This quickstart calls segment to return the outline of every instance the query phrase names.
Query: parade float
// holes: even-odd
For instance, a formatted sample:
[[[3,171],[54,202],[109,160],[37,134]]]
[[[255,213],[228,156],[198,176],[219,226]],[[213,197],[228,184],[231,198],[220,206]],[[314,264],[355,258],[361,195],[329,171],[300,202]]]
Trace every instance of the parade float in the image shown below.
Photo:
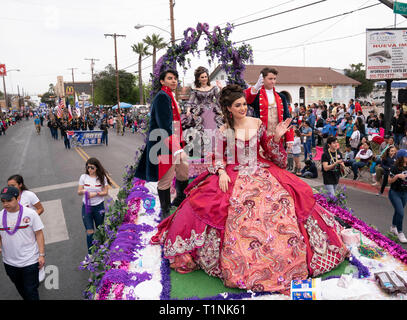
[[[156,183],[144,181],[134,177],[134,171],[143,147],[135,152],[134,165],[127,168],[123,178],[123,183],[116,200],[109,202],[105,217],[105,223],[96,231],[91,252],[81,264],[80,269],[90,273],[88,286],[84,289],[84,298],[92,300],[185,300],[204,299],[209,300],[256,299],[279,300],[302,299],[340,300],[359,299],[369,300],[380,299],[407,299],[407,252],[401,246],[361,220],[357,218],[356,213],[346,207],[346,197],[343,190],[333,197],[315,189],[314,198],[319,204],[333,213],[344,229],[342,236],[350,251],[349,257],[334,270],[314,279],[302,279],[302,283],[293,281],[290,294],[286,295],[272,292],[255,292],[225,287],[220,279],[211,277],[201,270],[185,274],[179,274],[170,269],[168,261],[162,258],[162,248],[158,245],[151,245],[150,241],[161,219]],[[202,35],[206,36],[206,45],[204,50],[211,63],[216,57],[229,76],[228,82],[245,86],[242,77],[245,63],[252,61],[252,49],[247,45],[236,48],[228,38],[233,28],[229,24],[222,31],[218,26],[210,33],[208,24],[198,24],[196,29],[190,28],[185,31],[183,41],[178,45],[173,45],[157,63],[152,80],[153,87],[157,87],[158,76],[162,70],[179,65],[185,70],[190,62],[185,55],[199,52],[196,45]],[[192,179],[206,169],[205,161],[191,162],[190,178]]]

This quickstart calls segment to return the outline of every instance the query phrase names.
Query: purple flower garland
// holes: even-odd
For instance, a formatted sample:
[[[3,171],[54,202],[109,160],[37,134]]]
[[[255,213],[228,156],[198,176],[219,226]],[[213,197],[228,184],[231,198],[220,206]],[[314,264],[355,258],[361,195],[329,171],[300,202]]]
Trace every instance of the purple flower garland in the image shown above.
[[[164,258],[163,255],[163,251],[161,257],[162,257],[161,268],[161,281],[163,288],[163,289],[160,296],[160,300],[170,300],[171,285],[170,270],[170,265],[169,260]]]
[[[373,228],[369,226],[364,222],[356,218],[351,212],[352,212],[328,202],[324,196],[320,194],[314,194],[314,197],[318,203],[320,205],[341,219],[355,229],[360,231],[368,238],[376,243],[380,247],[386,250],[393,256],[405,264],[407,264],[407,251],[398,244],[389,239]]]
[[[119,229],[115,240],[110,247],[111,251],[109,257],[109,265],[113,267],[106,272],[101,281],[98,290],[99,293],[98,300],[105,300],[111,291],[111,290],[114,285],[121,287],[122,289],[127,286],[136,286],[140,283],[147,280],[151,280],[152,275],[146,272],[142,273],[128,273],[128,268],[129,264],[137,259],[132,252],[141,250],[146,247],[141,238],[144,233],[153,231],[154,228],[145,224],[130,224],[123,224]],[[119,290],[115,296],[116,299],[123,299]],[[114,268],[115,262],[120,264],[119,268]],[[131,279],[136,276],[136,280]]]
[[[198,23],[195,29],[191,27],[184,30],[184,38],[180,44],[173,44],[161,58],[157,62],[153,71],[152,78],[152,89],[150,95],[151,100],[161,87],[159,80],[159,75],[168,68],[175,69],[178,63],[185,71],[191,67],[190,59],[185,57],[190,53],[199,57],[200,53],[198,49],[198,42],[203,34],[206,36],[205,52],[208,57],[208,62],[210,65],[215,58],[219,60],[221,68],[226,71],[228,78],[227,80],[228,84],[238,84],[244,88],[248,87],[243,78],[243,73],[245,69],[245,63],[253,63],[253,51],[250,45],[244,43],[239,47],[235,47],[235,43],[228,39],[233,29],[233,25],[228,23],[223,30],[216,25],[211,33],[207,23]]]

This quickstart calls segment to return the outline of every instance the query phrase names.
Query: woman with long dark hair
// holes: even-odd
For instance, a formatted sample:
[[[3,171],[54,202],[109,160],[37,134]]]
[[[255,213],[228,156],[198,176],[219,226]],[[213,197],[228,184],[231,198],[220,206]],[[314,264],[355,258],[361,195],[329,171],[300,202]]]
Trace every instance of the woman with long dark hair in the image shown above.
[[[390,201],[394,208],[394,213],[392,221],[392,225],[390,229],[391,232],[398,236],[399,241],[402,243],[407,243],[407,240],[402,230],[403,225],[404,209],[407,203],[407,150],[401,148],[396,154],[396,160],[393,167],[391,168],[389,176],[388,181],[390,185],[389,195],[388,196]]]
[[[204,157],[203,151],[204,149],[204,145],[210,145],[210,138],[212,138],[215,131],[218,128],[223,124],[223,118],[221,110],[218,103],[219,92],[220,90],[218,85],[211,85],[209,78],[209,71],[205,68],[201,66],[196,69],[194,73],[195,80],[194,82],[195,88],[191,90],[190,98],[186,105],[187,110],[186,115],[182,120],[182,125],[186,135],[194,139],[195,145],[193,146],[195,154]],[[200,143],[201,148],[198,147]]]
[[[97,158],[89,158],[86,163],[85,168],[85,173],[80,176],[77,194],[83,196],[82,211],[82,218],[86,230],[88,251],[90,254],[90,248],[92,245],[94,230],[104,222],[105,211],[104,202],[104,197],[108,195],[108,185],[112,184],[107,172]]]
[[[19,191],[19,195],[17,199],[22,206],[30,208],[36,211],[39,216],[45,211],[39,199],[36,194],[28,189],[25,184],[22,175],[16,174],[9,177],[7,181],[8,186],[16,187]]]
[[[292,280],[303,279],[325,273],[333,269],[345,259],[349,253],[340,236],[341,228],[332,215],[316,203],[311,187],[296,176],[286,170],[287,154],[284,148],[282,136],[290,129],[290,118],[273,125],[274,129],[269,137],[261,119],[246,116],[248,106],[243,91],[238,85],[229,85],[222,89],[219,100],[226,123],[217,131],[215,154],[212,165],[192,182],[185,191],[186,198],[174,213],[159,224],[157,233],[151,238],[153,244],[162,244],[164,257],[170,261],[170,266],[180,273],[188,273],[200,268],[210,275],[220,277],[226,286],[256,291],[274,291],[287,292]]]
[[[380,182],[380,192],[377,193],[377,195],[383,195],[384,190],[388,183],[388,179],[390,172],[390,170],[394,164],[394,163],[396,159],[397,148],[394,146],[390,146],[392,147],[387,148],[381,158],[381,163],[379,167],[376,167],[376,172],[380,172],[379,176],[377,178],[377,173],[376,175],[376,179],[379,184]]]

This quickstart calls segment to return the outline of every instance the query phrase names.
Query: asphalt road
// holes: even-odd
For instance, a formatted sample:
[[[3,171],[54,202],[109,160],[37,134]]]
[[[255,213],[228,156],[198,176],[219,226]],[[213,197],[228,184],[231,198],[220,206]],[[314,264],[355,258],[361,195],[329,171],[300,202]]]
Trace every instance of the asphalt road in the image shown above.
[[[37,135],[35,131],[33,121],[22,120],[15,126],[8,128],[6,136],[0,136],[0,148],[1,152],[0,161],[0,186],[6,186],[7,178],[13,174],[21,174],[24,178],[26,186],[36,193],[45,208],[45,212],[41,216],[45,227],[44,231],[46,243],[46,263],[47,279],[40,286],[40,298],[44,300],[74,300],[83,299],[82,292],[86,286],[89,275],[87,271],[81,271],[77,269],[87,253],[85,229],[81,217],[81,197],[77,195],[77,183],[80,176],[85,171],[85,158],[90,157],[97,157],[115,182],[113,188],[122,185],[122,177],[125,171],[125,166],[133,164],[136,146],[140,145],[142,138],[128,131],[122,136],[118,136],[112,128],[109,132],[109,145],[87,147],[83,148],[84,153],[79,154],[75,149],[65,150],[63,140],[53,140],[48,127],[42,127],[41,134]],[[20,299],[19,295],[6,274],[2,263],[0,269],[0,300]],[[115,193],[118,189],[113,189],[108,192]]]
[[[81,198],[76,194],[78,178],[84,171],[86,157],[97,157],[108,171],[116,186],[122,184],[122,177],[125,171],[125,166],[133,164],[135,151],[142,141],[142,137],[126,132],[124,136],[117,136],[112,128],[109,133],[109,146],[98,146],[83,148],[84,153],[79,153],[74,149],[66,150],[61,139],[57,141],[53,140],[47,127],[43,127],[41,135],[37,135],[32,121],[23,121],[8,129],[6,136],[0,136],[0,148],[1,152],[0,161],[0,186],[6,185],[8,176],[18,173],[22,175],[28,188],[36,193],[46,209],[41,217],[45,226],[47,279],[40,287],[40,298],[44,300],[78,300],[83,299],[82,292],[86,286],[89,274],[85,271],[81,271],[77,268],[87,253],[85,231],[81,217]],[[348,188],[348,206],[355,210],[355,215],[367,223],[377,227],[379,231],[385,234],[389,231],[393,210],[388,198],[359,190]],[[0,300],[15,300],[21,299],[14,286],[7,276],[2,265],[0,265]],[[312,186],[322,186],[322,178],[314,180],[305,180]],[[404,219],[404,229],[407,230],[407,219]],[[112,195],[118,189],[111,189]],[[402,246],[407,249],[407,245]]]

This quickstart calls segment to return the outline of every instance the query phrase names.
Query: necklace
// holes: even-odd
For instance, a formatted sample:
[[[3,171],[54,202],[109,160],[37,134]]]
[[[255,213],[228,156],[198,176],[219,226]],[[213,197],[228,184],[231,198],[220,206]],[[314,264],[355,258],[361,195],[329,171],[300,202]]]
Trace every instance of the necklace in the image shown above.
[[[21,204],[19,204],[19,212],[17,220],[15,227],[13,231],[9,231],[8,229],[9,229],[7,225],[7,213],[6,209],[4,209],[3,214],[3,220],[2,218],[3,227],[8,234],[10,235],[14,235],[18,229],[21,223],[23,208]]]
[[[338,160],[337,149],[335,152],[335,158],[333,158],[331,151],[332,150],[328,150],[329,153],[332,161],[332,164],[336,162]]]

